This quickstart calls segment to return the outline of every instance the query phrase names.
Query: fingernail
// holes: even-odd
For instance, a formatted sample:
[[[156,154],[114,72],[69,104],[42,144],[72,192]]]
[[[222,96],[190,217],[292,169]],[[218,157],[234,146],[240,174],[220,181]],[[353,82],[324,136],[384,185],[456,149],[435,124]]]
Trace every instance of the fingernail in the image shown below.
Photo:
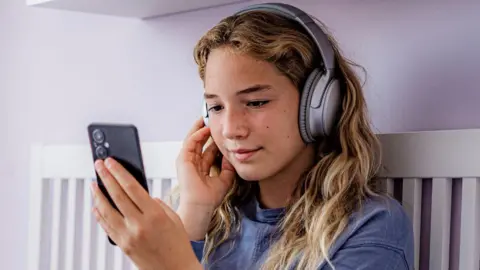
[[[95,190],[94,185],[97,183],[92,182],[90,185],[90,189],[93,195],[95,192]]]
[[[110,169],[112,165],[112,163],[111,158],[107,158],[104,163],[105,163],[106,167]]]
[[[97,159],[94,163],[95,168],[98,169],[100,166],[101,160],[99,159]]]
[[[100,165],[99,164],[97,168],[96,166],[96,170],[99,176],[102,177],[104,176],[104,173],[105,169]]]

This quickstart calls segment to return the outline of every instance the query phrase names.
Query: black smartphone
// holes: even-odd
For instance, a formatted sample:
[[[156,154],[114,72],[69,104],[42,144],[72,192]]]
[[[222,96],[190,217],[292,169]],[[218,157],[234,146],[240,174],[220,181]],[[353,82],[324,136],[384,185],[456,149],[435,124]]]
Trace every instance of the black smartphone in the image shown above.
[[[98,159],[104,160],[108,157],[114,158],[118,162],[136,179],[144,189],[148,192],[148,187],[145,172],[138,130],[134,125],[130,124],[102,123],[92,123],[88,125],[88,135],[94,163]],[[115,209],[121,213],[109,195],[102,181],[96,172],[96,180],[100,189]],[[114,241],[109,237],[107,238],[112,245],[116,245]]]

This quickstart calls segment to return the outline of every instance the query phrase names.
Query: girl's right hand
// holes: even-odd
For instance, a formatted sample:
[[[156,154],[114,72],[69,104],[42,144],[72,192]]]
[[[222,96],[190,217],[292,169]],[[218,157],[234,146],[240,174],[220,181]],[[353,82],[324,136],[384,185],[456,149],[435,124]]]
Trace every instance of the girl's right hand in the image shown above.
[[[184,141],[183,146],[176,160],[177,176],[177,180],[180,186],[180,200],[177,212],[181,218],[184,225],[192,240],[203,239],[206,232],[214,210],[218,207],[229,190],[232,186],[235,175],[235,171],[232,165],[223,156],[220,172],[216,175],[210,175],[210,169],[214,162],[219,150],[216,144],[212,142],[203,152],[204,145],[210,137],[210,128],[205,126],[202,118],[197,120]]]

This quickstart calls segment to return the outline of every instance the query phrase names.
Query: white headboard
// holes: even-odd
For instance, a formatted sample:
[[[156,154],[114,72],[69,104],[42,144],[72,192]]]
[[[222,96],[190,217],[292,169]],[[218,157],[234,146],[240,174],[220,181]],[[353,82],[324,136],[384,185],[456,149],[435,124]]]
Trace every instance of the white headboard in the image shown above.
[[[390,194],[401,202],[413,221],[415,236],[415,269],[427,270],[480,270],[480,129],[476,130],[461,130],[418,132],[379,135],[383,148],[383,161],[385,169],[380,176],[385,179]],[[91,200],[89,182],[95,178],[89,145],[33,145],[31,151],[31,161],[28,270],[85,269],[94,270],[113,269],[126,270],[135,268],[119,249],[110,245],[104,233],[91,214]],[[182,142],[142,143],[146,171],[152,196],[163,198],[175,181],[176,176],[175,161]]]
[[[381,174],[386,180],[390,192],[397,200],[401,201],[414,223],[416,269],[447,270],[480,270],[480,129],[470,129],[468,130],[451,130],[389,134],[379,135],[383,148],[383,163],[386,168]]]
[[[29,216],[29,237],[28,270],[110,270],[122,270],[137,269],[118,247],[110,245],[103,230],[97,223],[91,212],[92,201],[89,183],[95,180],[95,173],[89,145],[48,145],[34,144],[31,149],[30,209]],[[171,186],[176,185],[176,175],[175,160],[182,142],[161,142],[157,143],[141,143],[150,195],[164,199]]]

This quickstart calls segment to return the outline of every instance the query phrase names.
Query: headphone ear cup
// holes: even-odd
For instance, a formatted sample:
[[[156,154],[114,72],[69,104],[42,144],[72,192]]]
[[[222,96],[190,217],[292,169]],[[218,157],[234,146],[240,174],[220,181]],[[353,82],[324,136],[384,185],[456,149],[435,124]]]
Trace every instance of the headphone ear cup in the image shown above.
[[[207,125],[208,127],[208,119],[209,121],[208,114],[208,110],[207,105],[205,101],[203,101],[202,108],[202,113],[203,121],[206,127]]]
[[[316,141],[316,138],[328,136],[331,132],[335,125],[337,120],[337,116],[341,106],[341,100],[340,85],[338,80],[327,81],[320,70],[316,69],[308,76],[302,94],[300,102],[299,119],[299,124],[301,136],[305,143],[312,143]]]
[[[340,85],[339,81],[334,79],[329,84],[322,96],[320,106],[317,108],[311,108],[310,117],[314,118],[316,122],[310,122],[311,125],[315,124],[319,132],[318,136],[326,136],[330,135],[336,124],[338,115],[342,104],[342,96],[340,90]]]
[[[311,143],[315,141],[315,139],[311,132],[310,122],[311,124],[310,113],[311,101],[313,94],[316,90],[317,84],[321,76],[321,71],[318,69],[314,69],[307,78],[305,84],[301,93],[299,111],[299,127],[300,133],[302,138],[305,143]]]

